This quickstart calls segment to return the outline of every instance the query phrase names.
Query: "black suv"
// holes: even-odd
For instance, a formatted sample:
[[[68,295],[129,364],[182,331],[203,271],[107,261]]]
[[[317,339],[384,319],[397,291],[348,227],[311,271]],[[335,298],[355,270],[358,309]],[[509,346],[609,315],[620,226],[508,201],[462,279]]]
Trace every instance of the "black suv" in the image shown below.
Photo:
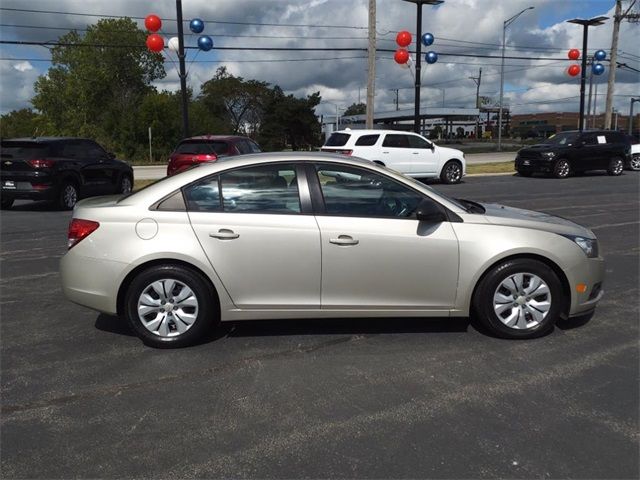
[[[0,141],[0,167],[1,205],[2,209],[10,208],[15,199],[46,200],[56,203],[61,209],[72,209],[80,197],[130,192],[133,185],[133,168],[125,162],[115,159],[115,155],[107,152],[93,140],[78,138],[43,137],[31,138],[8,139]]]
[[[565,178],[574,173],[579,173],[592,170],[605,170],[611,175],[621,175],[625,166],[630,160],[630,145],[622,132],[603,130],[589,130],[584,132],[574,131],[565,131],[552,136],[544,141],[544,143],[521,149],[516,156],[515,168],[521,176],[529,176],[534,173],[546,173],[551,174],[557,178]]]

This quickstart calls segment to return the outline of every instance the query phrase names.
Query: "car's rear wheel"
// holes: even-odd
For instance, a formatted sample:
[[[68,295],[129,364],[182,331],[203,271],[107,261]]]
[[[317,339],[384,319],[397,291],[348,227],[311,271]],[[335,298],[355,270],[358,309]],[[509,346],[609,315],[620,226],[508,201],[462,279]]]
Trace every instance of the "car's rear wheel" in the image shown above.
[[[125,174],[121,178],[119,186],[118,193],[127,194],[131,192],[133,186],[132,181],[130,176]]]
[[[640,171],[640,153],[636,153],[638,154],[633,154],[631,159],[630,162],[630,169],[634,171]]]
[[[78,188],[75,183],[69,181],[65,181],[62,185],[59,195],[58,200],[58,205],[61,209],[68,210],[73,209],[78,200],[79,196]]]
[[[555,164],[553,171],[553,175],[557,178],[566,178],[570,176],[571,172],[571,168],[569,162],[565,159],[558,159]]]
[[[448,184],[452,184],[459,183],[462,177],[462,165],[459,161],[453,160],[449,160],[444,166],[441,172],[440,179],[442,183]]]
[[[12,207],[14,201],[13,199],[5,198],[1,198],[0,201],[0,208],[4,210],[7,209],[11,208],[11,205]]]
[[[496,266],[482,279],[475,292],[473,301],[475,312],[481,322],[494,334],[503,338],[520,339],[534,338],[548,333],[560,317],[564,301],[561,283],[554,271],[544,263],[531,259],[510,259]]]
[[[608,174],[614,176],[618,176],[622,174],[624,169],[624,164],[623,159],[615,157],[617,158],[612,158],[609,163],[607,171]]]
[[[201,339],[219,319],[211,285],[198,273],[178,265],[159,265],[145,270],[134,279],[127,290],[125,301],[127,319],[134,331],[146,345],[161,348],[173,348],[191,345]]]

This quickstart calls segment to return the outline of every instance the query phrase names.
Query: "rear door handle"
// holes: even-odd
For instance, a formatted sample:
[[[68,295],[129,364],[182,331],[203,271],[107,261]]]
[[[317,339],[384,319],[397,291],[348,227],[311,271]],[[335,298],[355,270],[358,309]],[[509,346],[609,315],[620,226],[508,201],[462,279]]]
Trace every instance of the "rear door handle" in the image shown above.
[[[229,229],[221,229],[217,232],[213,232],[209,234],[210,237],[215,238],[222,240],[230,240],[239,238],[240,235],[236,233]]]
[[[357,245],[359,244],[359,240],[355,239],[348,235],[339,235],[338,238],[331,238],[329,241],[330,243],[343,246],[350,246]]]

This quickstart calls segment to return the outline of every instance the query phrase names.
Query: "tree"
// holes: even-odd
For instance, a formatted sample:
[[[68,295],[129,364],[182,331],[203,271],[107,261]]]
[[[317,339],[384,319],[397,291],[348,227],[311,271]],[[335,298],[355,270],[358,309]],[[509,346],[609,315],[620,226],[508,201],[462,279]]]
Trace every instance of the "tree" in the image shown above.
[[[366,104],[362,103],[354,103],[348,107],[345,111],[343,115],[346,116],[359,115],[366,114]]]
[[[269,89],[268,83],[255,80],[245,80],[241,77],[234,76],[227,71],[226,67],[222,66],[218,68],[214,77],[203,84],[199,99],[205,107],[218,117],[224,115],[233,132],[255,136],[260,126],[263,108],[263,100]]]
[[[14,110],[0,117],[0,138],[7,138],[24,137],[39,136],[47,133],[47,126],[43,118],[32,110],[25,108],[26,109]]]
[[[100,20],[97,24],[90,26],[84,36],[73,30],[59,38],[58,45],[52,49],[52,65],[46,75],[39,77],[35,85],[35,95],[32,102],[52,126],[53,134],[86,136],[98,139],[110,148],[130,156],[135,155],[146,138],[146,126],[139,123],[138,107],[145,96],[155,91],[150,83],[165,76],[162,56],[144,49],[146,33],[138,28],[135,22],[129,18]]]

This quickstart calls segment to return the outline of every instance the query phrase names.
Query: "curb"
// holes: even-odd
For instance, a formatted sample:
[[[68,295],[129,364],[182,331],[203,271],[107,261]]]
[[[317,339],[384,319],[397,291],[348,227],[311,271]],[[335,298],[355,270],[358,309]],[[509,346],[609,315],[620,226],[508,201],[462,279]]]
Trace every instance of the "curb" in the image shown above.
[[[465,177],[475,177],[496,176],[506,176],[508,175],[515,176],[516,172],[514,171],[515,172],[511,172],[491,173],[484,173],[470,174],[466,174]]]

